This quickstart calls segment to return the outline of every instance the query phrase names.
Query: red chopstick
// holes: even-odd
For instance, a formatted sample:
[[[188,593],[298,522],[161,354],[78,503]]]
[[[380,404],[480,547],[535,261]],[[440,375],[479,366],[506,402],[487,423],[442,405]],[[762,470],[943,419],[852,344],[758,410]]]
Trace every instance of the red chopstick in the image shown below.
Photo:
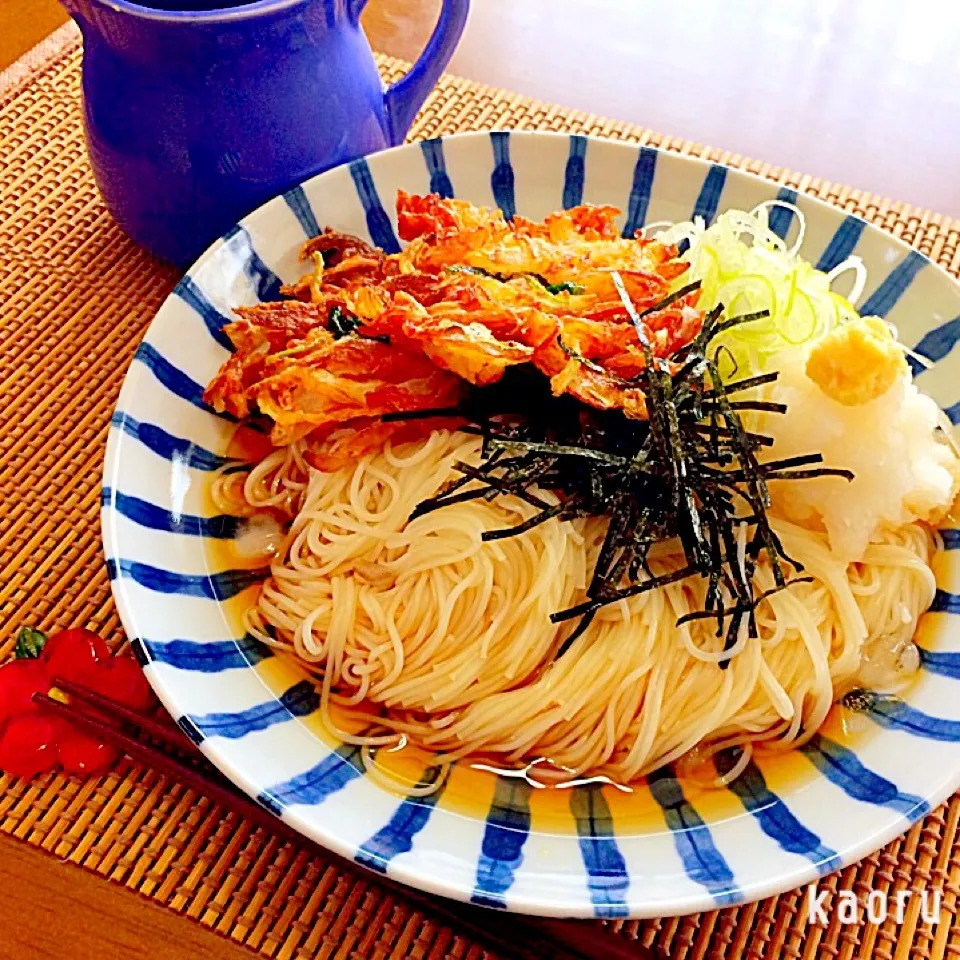
[[[291,841],[302,843],[308,839],[240,792],[217,771],[178,728],[143,715],[74,682],[55,678],[54,685],[70,696],[70,704],[36,693],[33,699],[44,708],[63,717],[78,728],[115,747],[140,762],[201,793],[226,808]],[[407,888],[386,876],[365,871],[352,862],[322,848],[323,856],[362,881],[381,886],[392,895],[416,904],[419,909],[439,917],[450,926],[462,928],[504,958],[542,957],[551,960],[653,960],[654,954],[644,946],[611,933],[597,923],[532,917],[491,911]],[[133,732],[143,733],[174,751],[137,739]],[[76,710],[75,702],[94,708],[101,716]],[[204,761],[202,768],[176,753],[187,753]]]

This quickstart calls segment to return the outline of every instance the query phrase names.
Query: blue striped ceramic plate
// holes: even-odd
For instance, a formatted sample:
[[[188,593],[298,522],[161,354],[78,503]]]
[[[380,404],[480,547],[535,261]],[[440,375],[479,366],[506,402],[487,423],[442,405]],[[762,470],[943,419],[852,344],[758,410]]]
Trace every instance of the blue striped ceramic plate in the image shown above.
[[[348,857],[410,884],[494,907],[546,914],[607,917],[679,914],[766,896],[813,880],[873,851],[950,795],[960,782],[960,553],[960,532],[948,531],[936,565],[941,592],[920,630],[924,670],[903,701],[879,701],[862,714],[836,719],[805,749],[781,761],[757,763],[728,789],[698,792],[665,770],[632,795],[596,787],[551,792],[458,767],[443,792],[426,800],[402,800],[367,779],[355,750],[333,742],[316,719],[317,696],[295,667],[244,637],[237,623],[261,571],[237,568],[228,545],[235,525],[211,508],[208,479],[226,455],[234,424],[203,405],[201,391],[228,353],[222,327],[234,306],[276,297],[279,284],[298,277],[297,248],[324,224],[359,235],[390,251],[399,249],[391,203],[398,189],[453,195],[534,218],[585,201],[622,207],[625,234],[653,221],[689,219],[780,197],[797,203],[806,216],[805,256],[825,270],[855,251],[869,267],[870,281],[861,308],[896,322],[905,341],[936,363],[919,380],[956,422],[960,412],[960,292],[949,276],[895,238],[820,202],[722,166],[641,147],[574,136],[502,132],[415,143],[327,172],[261,208],[211,246],[159,311],[131,365],[111,427],[104,477],[103,529],[106,557],[121,618],[162,701],[208,757],[242,788],[297,829]],[[777,209],[772,224],[784,236],[798,228],[790,211]]]

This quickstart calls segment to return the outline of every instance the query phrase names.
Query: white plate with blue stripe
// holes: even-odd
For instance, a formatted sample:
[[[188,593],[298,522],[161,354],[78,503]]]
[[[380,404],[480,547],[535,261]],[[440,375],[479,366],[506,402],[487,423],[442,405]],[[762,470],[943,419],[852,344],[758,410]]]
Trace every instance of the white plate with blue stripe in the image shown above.
[[[259,209],[212,246],[189,271],[154,319],[127,375],[111,427],[105,467],[102,517],[105,553],[121,618],[156,692],[203,752],[239,786],[292,826],[342,855],[417,887],[496,908],[560,916],[602,917],[674,915],[752,900],[812,881],[879,848],[948,797],[960,783],[960,534],[947,529],[935,563],[939,592],[918,633],[924,669],[902,700],[878,700],[857,716],[851,733],[836,716],[809,745],[782,761],[758,761],[727,789],[699,792],[664,770],[630,795],[597,785],[558,792],[457,767],[444,790],[426,799],[401,799],[368,779],[356,751],[333,741],[317,718],[317,695],[294,664],[243,636],[238,617],[262,573],[230,562],[234,520],[216,515],[209,496],[210,473],[225,461],[235,424],[204,406],[200,393],[229,352],[221,329],[235,306],[275,298],[279,284],[299,277],[298,248],[325,225],[359,235],[390,251],[399,249],[391,202],[399,187],[411,193],[439,192],[537,219],[560,207],[586,202],[619,206],[625,235],[652,221],[705,218],[779,197],[799,205],[807,220],[803,255],[825,270],[855,251],[871,276],[860,309],[896,322],[903,340],[934,363],[917,378],[956,422],[960,417],[960,294],[954,280],[916,251],[854,216],[759,178],[718,165],[628,144],[555,134],[494,132],[459,136],[405,146],[326,172]],[[784,236],[798,229],[792,212],[776,207],[771,226]]]

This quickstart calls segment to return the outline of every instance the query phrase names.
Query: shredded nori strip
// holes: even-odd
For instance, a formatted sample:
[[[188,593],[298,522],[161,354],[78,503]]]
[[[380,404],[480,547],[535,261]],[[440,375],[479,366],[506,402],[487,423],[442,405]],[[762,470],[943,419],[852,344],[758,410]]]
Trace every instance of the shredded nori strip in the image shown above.
[[[454,273],[461,273],[485,276],[503,282],[508,282],[514,279],[525,277],[529,278],[541,284],[547,292],[556,295],[562,293],[569,293],[573,295],[582,294],[586,288],[582,285],[568,281],[553,283],[540,274],[527,272],[510,274],[495,272],[479,267],[464,265],[453,265],[446,268],[447,272]]]
[[[334,304],[328,313],[327,326],[335,339],[341,339],[352,335],[363,339],[375,341],[389,345],[391,341],[389,336],[364,334],[362,330],[362,320],[338,304]]]
[[[360,325],[360,319],[339,305],[333,305],[329,311],[327,325],[335,339],[339,339],[355,332]]]
[[[645,321],[695,291],[699,284],[688,284],[643,312],[636,309],[618,272],[611,276],[643,350],[645,368],[630,382],[616,377],[558,339],[559,347],[584,366],[602,372],[612,385],[640,389],[646,399],[648,420],[630,419],[619,409],[597,410],[567,394],[553,396],[547,377],[528,364],[513,366],[493,385],[469,390],[459,406],[385,416],[386,421],[456,416],[465,419],[464,431],[483,437],[481,465],[456,464],[463,476],[417,506],[411,519],[453,503],[512,494],[537,508],[534,514],[512,527],[485,532],[484,541],[517,535],[549,520],[602,515],[610,520],[584,601],[550,615],[554,624],[580,619],[555,652],[559,658],[580,637],[603,607],[695,576],[706,581],[704,608],[681,617],[678,623],[711,618],[726,650],[735,646],[743,624],[756,637],[756,608],[761,602],[791,584],[806,581],[801,564],[788,556],[766,517],[770,499],[767,482],[829,476],[852,479],[850,471],[822,467],[820,454],[761,461],[757,452],[773,444],[772,438],[746,430],[740,416],[745,410],[783,415],[784,404],[730,397],[775,382],[777,373],[766,373],[724,383],[709,347],[719,332],[766,317],[766,311],[724,319],[722,305],[704,315],[700,333],[667,360],[655,353]],[[678,540],[685,558],[678,568],[653,573],[650,551],[660,542]],[[760,593],[752,580],[761,553],[769,560],[775,587]],[[536,495],[537,490],[555,491],[560,501],[553,505]],[[458,268],[467,272],[488,273],[477,268]]]

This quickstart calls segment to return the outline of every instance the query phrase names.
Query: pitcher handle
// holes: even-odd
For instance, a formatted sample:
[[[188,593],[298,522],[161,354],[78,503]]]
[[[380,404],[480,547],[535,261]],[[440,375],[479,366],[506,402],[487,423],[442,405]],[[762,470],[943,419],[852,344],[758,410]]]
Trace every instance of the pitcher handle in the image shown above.
[[[411,69],[404,77],[386,90],[384,96],[384,105],[387,124],[387,135],[391,145],[398,145],[405,137],[417,113],[448,63],[463,32],[469,11],[469,0],[443,0],[442,7],[436,26],[424,50]]]

